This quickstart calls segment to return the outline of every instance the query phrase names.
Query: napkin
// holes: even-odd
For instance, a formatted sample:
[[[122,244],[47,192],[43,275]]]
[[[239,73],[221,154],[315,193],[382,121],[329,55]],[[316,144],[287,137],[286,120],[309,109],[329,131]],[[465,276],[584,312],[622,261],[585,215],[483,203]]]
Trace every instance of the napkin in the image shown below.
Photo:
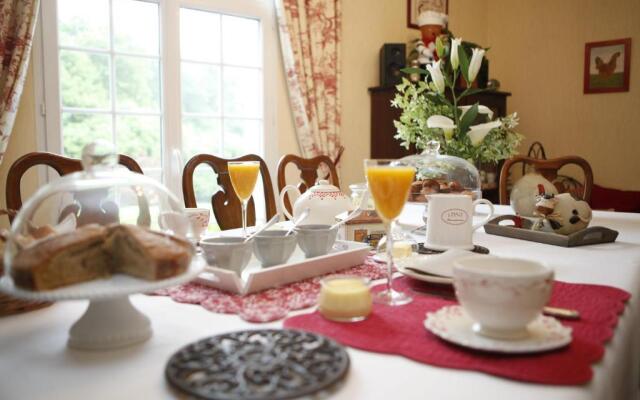
[[[408,267],[427,273],[452,278],[453,276],[453,264],[455,260],[471,256],[477,256],[477,254],[467,250],[457,249],[450,249],[439,255],[432,255],[415,257],[411,257],[411,259],[405,259],[401,266]],[[399,259],[397,264],[401,264]]]

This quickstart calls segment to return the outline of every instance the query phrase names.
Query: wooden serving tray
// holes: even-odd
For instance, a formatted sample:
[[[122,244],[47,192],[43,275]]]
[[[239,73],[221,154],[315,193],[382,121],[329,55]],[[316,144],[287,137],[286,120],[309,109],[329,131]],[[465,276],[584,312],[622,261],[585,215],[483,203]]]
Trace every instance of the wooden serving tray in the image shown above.
[[[566,247],[572,247],[614,242],[618,235],[617,231],[604,227],[596,226],[587,228],[569,235],[563,235],[554,233],[537,231],[530,230],[534,223],[531,220],[513,215],[503,215],[490,220],[484,227],[486,233],[501,236],[559,246]],[[500,225],[500,221],[514,221],[519,218],[522,222],[522,228],[505,225]]]

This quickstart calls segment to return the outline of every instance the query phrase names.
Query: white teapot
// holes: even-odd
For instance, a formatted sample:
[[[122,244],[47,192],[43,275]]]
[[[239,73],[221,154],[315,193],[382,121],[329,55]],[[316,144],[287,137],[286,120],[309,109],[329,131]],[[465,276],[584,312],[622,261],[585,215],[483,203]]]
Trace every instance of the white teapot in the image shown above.
[[[351,209],[351,203],[348,197],[340,191],[340,189],[332,185],[326,180],[320,180],[316,185],[311,187],[302,195],[296,186],[290,185],[285,186],[280,194],[280,205],[285,215],[290,219],[295,219],[307,208],[311,209],[308,217],[304,220],[304,224],[322,224],[331,225],[336,222],[335,217],[340,214]],[[285,194],[290,191],[295,191],[299,196],[293,205],[293,215],[286,209],[284,201]]]

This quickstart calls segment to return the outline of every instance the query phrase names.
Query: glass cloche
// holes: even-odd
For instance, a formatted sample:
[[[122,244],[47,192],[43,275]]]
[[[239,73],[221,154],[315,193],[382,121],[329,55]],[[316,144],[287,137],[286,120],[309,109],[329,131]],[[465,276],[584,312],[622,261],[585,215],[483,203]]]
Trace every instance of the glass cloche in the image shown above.
[[[98,282],[117,275],[123,275],[141,283],[155,283],[176,277],[187,271],[195,252],[190,239],[192,235],[190,222],[180,202],[164,185],[144,175],[132,172],[117,164],[118,156],[113,145],[103,140],[86,145],[82,151],[82,171],[63,176],[40,188],[23,206],[13,222],[4,254],[5,279],[10,279],[17,289],[42,293],[94,281]],[[113,289],[126,292],[125,285]]]
[[[416,167],[416,178],[410,189],[409,202],[427,202],[426,195],[439,193],[466,194],[472,196],[474,200],[482,197],[480,176],[477,168],[468,161],[458,157],[439,154],[440,143],[434,140],[428,142],[425,150],[420,154],[404,157],[401,161]]]

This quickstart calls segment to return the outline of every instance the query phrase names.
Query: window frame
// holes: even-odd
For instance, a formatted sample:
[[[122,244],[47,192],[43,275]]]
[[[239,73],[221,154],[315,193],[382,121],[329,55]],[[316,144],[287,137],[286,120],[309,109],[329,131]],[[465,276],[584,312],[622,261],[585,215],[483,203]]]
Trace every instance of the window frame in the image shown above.
[[[262,42],[262,90],[263,102],[262,154],[267,164],[275,166],[277,162],[276,102],[266,98],[267,94],[276,95],[277,67],[277,57],[280,55],[275,10],[273,0],[138,0],[159,4],[160,109],[162,125],[161,150],[162,181],[173,193],[182,199],[182,166],[187,160],[182,160],[182,127],[180,58],[180,8],[187,8],[260,20]],[[57,0],[41,2],[40,19],[36,32],[33,56],[35,79],[37,127],[38,143],[40,150],[63,154],[61,119],[61,104],[59,74],[59,47],[57,31]],[[50,180],[55,174],[48,173],[45,180]]]

